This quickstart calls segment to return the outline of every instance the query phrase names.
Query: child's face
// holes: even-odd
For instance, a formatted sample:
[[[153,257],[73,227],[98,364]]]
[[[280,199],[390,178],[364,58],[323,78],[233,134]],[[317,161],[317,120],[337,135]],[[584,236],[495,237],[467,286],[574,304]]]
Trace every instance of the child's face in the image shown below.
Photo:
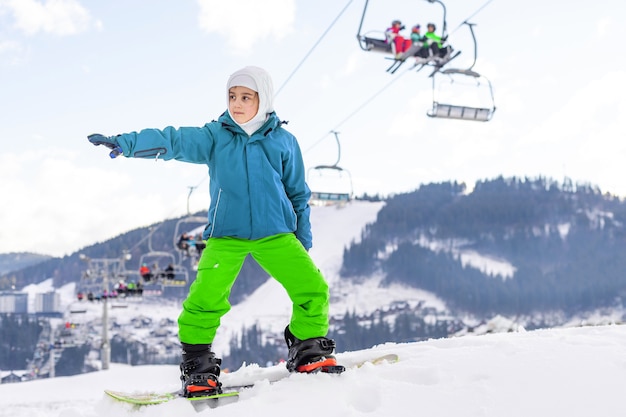
[[[237,123],[242,124],[248,122],[257,114],[259,106],[259,98],[257,92],[246,87],[240,86],[236,86],[229,89],[229,111],[230,113]]]

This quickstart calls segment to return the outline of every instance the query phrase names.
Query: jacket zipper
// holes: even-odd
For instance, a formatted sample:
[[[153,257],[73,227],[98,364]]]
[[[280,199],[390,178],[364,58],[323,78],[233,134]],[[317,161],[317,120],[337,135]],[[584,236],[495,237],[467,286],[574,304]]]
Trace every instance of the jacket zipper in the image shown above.
[[[167,149],[163,147],[159,147],[155,148],[136,151],[133,155],[133,157],[141,158],[145,158],[156,157],[164,155],[167,153]]]
[[[215,221],[221,197],[222,189],[220,188],[218,192],[217,200],[216,203],[214,213],[212,220],[211,233],[210,231],[209,240],[212,236],[214,231],[215,225]]]

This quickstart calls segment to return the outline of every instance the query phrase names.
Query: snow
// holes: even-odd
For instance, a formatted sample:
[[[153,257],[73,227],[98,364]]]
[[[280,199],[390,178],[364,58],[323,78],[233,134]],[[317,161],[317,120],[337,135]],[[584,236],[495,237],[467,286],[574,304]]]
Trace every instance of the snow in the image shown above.
[[[313,234],[313,247],[309,252],[323,273],[331,286],[340,279],[338,273],[343,257],[343,250],[353,242],[360,242],[362,232],[366,224],[375,222],[379,211],[384,206],[384,202],[361,202],[355,201],[346,206],[311,206],[311,219]]]
[[[290,417],[400,416],[404,415],[506,417],[551,416],[586,417],[593,415],[606,417],[623,415],[623,383],[626,372],[626,326],[606,325],[594,327],[582,327],[470,336],[403,344],[386,344],[362,351],[339,354],[337,359],[346,365],[387,353],[397,353],[400,362],[351,369],[342,375],[292,375],[274,384],[262,379],[253,387],[242,392],[239,402],[199,413],[214,416],[242,417],[257,416]],[[84,417],[107,416],[125,417],[198,416],[191,404],[183,399],[156,406],[145,407],[138,411],[106,397],[102,390],[109,389],[130,391],[175,390],[178,386],[178,370],[176,366],[128,366],[113,363],[110,370],[75,376],[13,384],[0,385],[0,417]],[[249,365],[220,378],[226,384],[259,372],[258,366]],[[277,375],[287,373],[281,364],[269,370]]]
[[[464,248],[469,242],[463,239],[450,239],[442,240],[429,238],[422,234],[419,238],[416,243],[423,247],[431,250],[435,252],[443,251],[452,254],[455,258],[460,260],[461,264],[465,267],[469,266],[477,269],[487,275],[494,277],[499,276],[504,280],[513,277],[517,268],[507,261],[493,256],[482,254],[474,250]]]
[[[472,250],[466,250],[459,252],[459,257],[463,266],[471,266],[490,276],[499,276],[505,279],[513,277],[517,269],[510,262],[491,256],[484,255]]]
[[[388,353],[398,353],[400,362],[352,369],[342,375],[291,375],[274,385],[263,379],[243,392],[238,403],[203,412],[215,416],[335,416],[498,416],[615,416],[623,414],[621,396],[626,367],[626,327],[612,324],[621,320],[621,316],[604,316],[589,317],[586,323],[603,324],[595,327],[578,327],[581,323],[572,321],[567,328],[527,332],[508,319],[496,317],[485,325],[484,331],[514,331],[480,336],[471,333],[458,337],[403,344],[387,344],[356,352],[344,352],[337,355],[339,362],[347,366],[362,360]],[[179,369],[173,365],[131,366],[113,363],[109,370],[68,377],[0,385],[0,417],[79,417],[112,416],[121,417],[194,416],[198,414],[185,399],[135,410],[105,396],[103,389],[137,392],[154,390],[173,391],[179,387]],[[364,225],[373,222],[384,203],[353,202],[345,207],[312,207],[314,246],[310,253],[331,285],[331,315],[342,316],[346,311],[367,314],[396,302],[432,307],[439,311],[446,311],[445,303],[428,292],[399,286],[379,287],[382,276],[364,277],[359,284],[341,280],[339,274],[343,249],[353,241],[359,241]],[[226,356],[231,335],[239,332],[244,324],[259,323],[264,331],[281,332],[290,317],[290,304],[281,286],[271,279],[233,309],[224,317],[213,350]],[[156,323],[177,318],[181,301],[147,299],[112,302],[109,315],[110,321],[125,326],[138,316],[148,316]],[[94,320],[102,314],[102,304],[75,301],[73,283],[60,288],[62,304],[70,311],[86,311],[68,315],[75,322]],[[221,376],[223,384],[236,383],[258,374],[266,375],[255,363]],[[30,295],[52,290],[52,280],[25,288]],[[267,371],[276,375],[287,375],[284,365],[277,365]],[[134,329],[135,337],[144,337],[145,329]]]

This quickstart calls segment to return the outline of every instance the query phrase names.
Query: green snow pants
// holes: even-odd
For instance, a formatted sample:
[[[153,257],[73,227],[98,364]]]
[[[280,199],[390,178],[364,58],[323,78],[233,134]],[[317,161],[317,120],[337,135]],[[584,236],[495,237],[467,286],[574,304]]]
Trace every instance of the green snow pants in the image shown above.
[[[329,325],[328,313],[329,309],[329,289],[327,283],[303,246],[291,232],[254,240],[225,237],[208,239],[199,262],[197,275],[183,304],[183,309],[178,319],[180,341],[189,344],[209,344],[213,341],[222,316],[230,310],[229,296],[233,285],[247,255],[251,255],[261,267],[284,287],[292,303],[292,314],[289,326],[292,333],[301,340],[326,336]]]

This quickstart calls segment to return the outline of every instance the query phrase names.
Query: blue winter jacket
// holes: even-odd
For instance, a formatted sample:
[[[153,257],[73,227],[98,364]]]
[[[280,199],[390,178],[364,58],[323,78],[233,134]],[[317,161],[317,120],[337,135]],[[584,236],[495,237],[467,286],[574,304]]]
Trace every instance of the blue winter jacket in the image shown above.
[[[281,122],[274,112],[270,114],[267,121],[252,136],[248,136],[225,111],[218,120],[206,124],[202,127],[168,127],[162,130],[150,129],[119,135],[117,139],[126,157],[170,159],[208,165],[209,169],[211,202],[208,213],[208,223],[203,235],[204,239],[227,236],[254,240],[277,234],[293,232],[307,250],[312,246],[309,199],[310,190],[305,181],[305,171],[301,151],[295,137],[281,126]]]

